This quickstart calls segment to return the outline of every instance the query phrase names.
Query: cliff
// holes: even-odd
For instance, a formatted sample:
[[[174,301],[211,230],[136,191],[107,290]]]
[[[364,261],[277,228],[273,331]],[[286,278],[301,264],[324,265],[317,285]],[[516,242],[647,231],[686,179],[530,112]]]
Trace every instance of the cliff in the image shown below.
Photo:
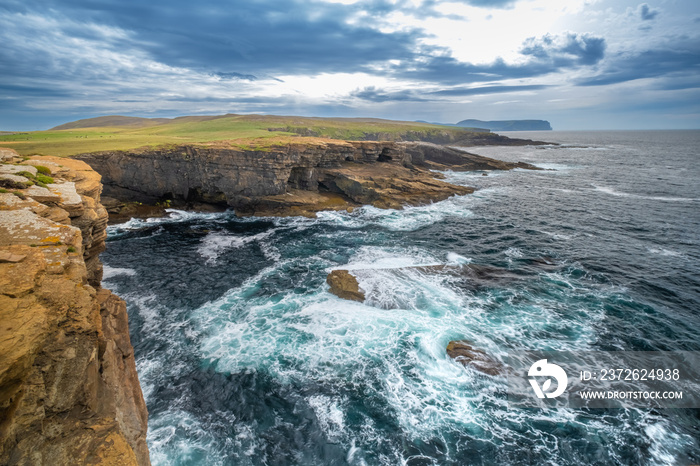
[[[149,148],[133,151],[110,151],[77,156],[102,175],[106,195],[125,201],[154,202],[169,199],[225,205],[233,207],[239,215],[313,215],[317,211],[329,209],[345,209],[368,204],[383,208],[400,208],[404,205],[416,205],[441,200],[453,195],[469,193],[473,189],[444,182],[430,169],[475,170],[506,170],[519,167],[535,169],[532,165],[508,163],[429,143],[407,142],[346,141],[322,139],[307,139],[303,142],[244,149],[222,142]]]
[[[136,372],[133,350],[129,337],[125,302],[100,286],[102,268],[98,256],[105,246],[107,213],[100,203],[100,176],[81,161],[49,157],[20,158],[12,151],[3,149],[0,153],[0,251],[0,464],[27,465],[99,464],[108,465],[148,465],[149,458],[146,442],[147,412]]]

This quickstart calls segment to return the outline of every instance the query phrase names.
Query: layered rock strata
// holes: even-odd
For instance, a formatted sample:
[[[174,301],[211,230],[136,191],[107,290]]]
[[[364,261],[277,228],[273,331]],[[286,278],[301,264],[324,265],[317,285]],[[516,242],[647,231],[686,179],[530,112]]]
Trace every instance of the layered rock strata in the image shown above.
[[[506,170],[514,168],[536,168],[530,165],[508,163],[429,143],[404,143],[308,139],[297,143],[246,150],[221,142],[202,144],[85,154],[75,157],[86,162],[102,175],[106,194],[116,199],[152,203],[166,199],[227,205],[233,207],[239,215],[311,215],[320,210],[349,208],[368,204],[383,208],[400,208],[404,205],[415,205],[442,200],[453,195],[470,193],[473,189],[444,182],[432,169],[473,170]]]
[[[24,186],[0,190],[0,464],[23,465],[99,464],[110,465],[148,465],[149,458],[146,442],[147,412],[136,372],[133,349],[130,343],[125,302],[100,286],[102,268],[98,256],[103,249],[106,236],[107,213],[100,203],[100,176],[81,161],[48,157],[35,157],[27,160],[3,151],[0,174],[12,176]],[[37,170],[50,173],[51,183],[46,184],[36,177]]]

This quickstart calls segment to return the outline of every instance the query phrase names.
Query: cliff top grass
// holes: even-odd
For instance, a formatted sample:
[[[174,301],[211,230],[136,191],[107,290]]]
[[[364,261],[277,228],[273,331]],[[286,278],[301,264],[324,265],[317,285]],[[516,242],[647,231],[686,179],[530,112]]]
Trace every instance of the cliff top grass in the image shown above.
[[[12,148],[22,155],[45,155],[68,156],[91,152],[114,150],[129,150],[141,147],[152,147],[161,145],[203,143],[221,141],[245,149],[260,150],[291,141],[303,142],[306,137],[347,140],[419,140],[444,139],[457,140],[468,139],[474,129],[449,127],[424,123],[362,118],[311,118],[307,117],[229,114],[218,116],[197,116],[168,119],[160,118],[154,119],[116,116],[92,118],[69,123],[44,131],[0,133],[0,147]]]

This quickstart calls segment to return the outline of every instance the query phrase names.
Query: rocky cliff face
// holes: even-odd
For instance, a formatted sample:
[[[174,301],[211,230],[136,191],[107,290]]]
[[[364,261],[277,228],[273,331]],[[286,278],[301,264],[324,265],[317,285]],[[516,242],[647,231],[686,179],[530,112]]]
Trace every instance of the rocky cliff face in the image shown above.
[[[317,210],[346,208],[367,203],[384,208],[397,208],[445,199],[451,195],[469,193],[471,189],[440,181],[430,168],[461,170],[500,170],[518,167],[535,168],[526,164],[511,164],[428,143],[407,143],[306,139],[302,142],[253,150],[244,150],[222,143],[179,146],[126,152],[120,151],[84,154],[76,158],[86,162],[102,175],[106,194],[117,199],[152,202],[167,198],[230,205],[241,215],[312,215]]]
[[[149,465],[146,437],[147,413],[136,372],[133,349],[130,343],[125,302],[100,286],[102,267],[97,256],[104,248],[107,213],[100,203],[100,176],[81,161],[49,157],[35,157],[26,161],[5,150],[0,156],[0,184],[6,187],[0,191],[0,464],[38,465],[86,464]],[[52,179],[40,178],[39,174],[48,172]]]

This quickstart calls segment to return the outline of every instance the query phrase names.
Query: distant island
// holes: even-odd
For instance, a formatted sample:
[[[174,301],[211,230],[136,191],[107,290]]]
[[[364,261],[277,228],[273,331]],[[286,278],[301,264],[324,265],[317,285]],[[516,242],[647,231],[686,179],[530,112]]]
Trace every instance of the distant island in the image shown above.
[[[553,130],[549,122],[545,120],[508,120],[486,121],[471,119],[467,119],[459,122],[454,126],[465,127],[475,127],[487,129],[494,131],[528,131]]]
[[[455,124],[435,123],[429,123],[439,125],[448,126],[468,128],[472,130],[507,131],[535,131],[552,130],[550,122],[546,120],[502,120],[486,121],[474,119],[465,119]],[[418,121],[422,123],[428,123],[423,121]]]

